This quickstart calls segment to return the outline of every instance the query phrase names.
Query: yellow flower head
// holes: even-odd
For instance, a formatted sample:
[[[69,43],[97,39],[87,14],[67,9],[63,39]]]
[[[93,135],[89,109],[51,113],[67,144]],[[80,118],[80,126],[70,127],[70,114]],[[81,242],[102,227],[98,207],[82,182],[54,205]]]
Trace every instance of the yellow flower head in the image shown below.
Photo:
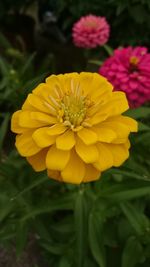
[[[128,138],[129,134],[137,131],[137,122],[129,117],[120,115],[128,109],[128,103],[124,92],[112,92],[112,85],[103,77],[95,73],[84,73],[73,73],[61,75],[52,75],[46,79],[46,83],[39,84],[27,98],[21,109],[13,114],[11,124],[11,128],[13,132],[17,133],[16,140],[16,146],[20,154],[27,159],[35,171],[41,171],[47,169],[48,176],[61,181],[77,184],[95,180],[99,178],[101,172],[113,166],[120,166],[129,156],[129,148],[130,146]]]

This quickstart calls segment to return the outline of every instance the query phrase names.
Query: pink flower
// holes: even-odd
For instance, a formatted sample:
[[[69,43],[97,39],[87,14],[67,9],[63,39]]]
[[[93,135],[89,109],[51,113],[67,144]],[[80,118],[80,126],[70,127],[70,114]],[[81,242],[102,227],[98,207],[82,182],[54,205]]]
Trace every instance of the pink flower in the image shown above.
[[[106,17],[101,17],[93,15],[88,15],[84,17],[79,18],[81,19],[75,23],[72,30],[73,41],[76,46],[86,48],[94,48],[98,46],[104,45],[108,40],[109,37],[110,27],[105,18]]]
[[[150,100],[150,53],[147,52],[147,48],[143,47],[137,47],[133,48],[128,46],[127,48],[117,49],[115,50],[113,55],[105,61],[99,70],[99,73],[107,78],[114,86],[114,90],[120,90],[125,92],[127,96],[129,103],[132,108],[141,106],[144,103]]]

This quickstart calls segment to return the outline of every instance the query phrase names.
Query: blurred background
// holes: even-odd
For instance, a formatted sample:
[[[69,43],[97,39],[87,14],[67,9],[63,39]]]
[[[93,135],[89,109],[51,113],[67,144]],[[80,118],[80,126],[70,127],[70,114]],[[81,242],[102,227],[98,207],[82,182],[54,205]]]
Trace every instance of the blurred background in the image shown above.
[[[138,108],[130,110],[128,114],[139,121],[139,133],[133,138],[131,137],[132,146],[130,159],[120,168],[110,170],[104,173],[100,181],[88,185],[81,195],[78,186],[60,184],[47,178],[46,172],[35,173],[25,160],[18,155],[14,145],[15,137],[10,130],[10,120],[12,113],[20,108],[28,94],[41,82],[49,75],[77,71],[93,71],[97,72],[103,61],[112,54],[114,48],[126,46],[143,46],[149,49],[150,39],[150,0],[144,0],[41,0],[37,1],[21,0],[6,0],[0,2],[0,267],[128,267],[150,267],[150,179],[149,175],[150,167],[150,125],[149,121],[150,113],[149,102]],[[109,46],[102,48],[86,49],[75,46],[72,40],[72,27],[81,17],[90,14],[92,14],[106,18],[110,26]]]

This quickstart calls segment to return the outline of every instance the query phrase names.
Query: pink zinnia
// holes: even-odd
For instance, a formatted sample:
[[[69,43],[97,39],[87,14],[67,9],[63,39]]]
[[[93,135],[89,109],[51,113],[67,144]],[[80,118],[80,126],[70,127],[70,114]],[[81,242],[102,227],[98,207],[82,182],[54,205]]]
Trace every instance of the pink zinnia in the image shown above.
[[[115,50],[113,55],[105,61],[99,70],[99,73],[106,77],[114,86],[114,90],[120,90],[125,92],[129,101],[130,107],[139,107],[144,103],[150,100],[150,53],[147,52],[147,48],[143,47],[137,47],[133,48],[128,46],[127,48],[117,49]]]
[[[76,46],[86,48],[95,48],[95,47],[103,45],[108,41],[110,29],[109,25],[105,18],[106,17],[101,17],[93,15],[88,15],[84,17],[79,18],[81,19],[75,23],[72,30],[73,41]]]

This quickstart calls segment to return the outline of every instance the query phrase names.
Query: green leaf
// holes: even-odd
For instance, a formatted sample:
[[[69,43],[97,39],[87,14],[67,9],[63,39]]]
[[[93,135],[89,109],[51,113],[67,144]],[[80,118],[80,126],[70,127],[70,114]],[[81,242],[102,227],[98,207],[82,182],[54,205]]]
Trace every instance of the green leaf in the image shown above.
[[[150,131],[150,127],[147,125],[141,122],[138,123],[139,128],[138,131]]]
[[[5,59],[4,61],[4,59],[0,57],[0,69],[2,73],[2,75],[7,77],[10,70],[10,67],[7,63]]]
[[[27,92],[28,93],[29,92],[45,78],[46,74],[47,73],[43,73],[43,74],[36,77],[31,80],[27,81],[25,85],[23,86],[22,90]]]
[[[143,133],[135,139],[137,140],[135,141],[142,142],[144,144],[145,143],[147,147],[147,144],[150,144],[150,132],[145,132]]]
[[[105,194],[104,192],[100,195],[107,198],[109,198],[114,201],[119,201],[128,200],[140,197],[147,195],[150,195],[150,186],[148,186],[146,187],[128,190],[123,190],[123,186],[122,189],[121,188],[119,192],[112,192],[111,194],[111,190],[109,193],[109,190],[105,191]]]
[[[42,243],[42,246],[50,253],[55,255],[59,255],[59,256],[64,254],[65,252],[68,248],[68,244],[63,244],[57,243],[53,244],[55,243],[50,244],[50,242],[46,242],[48,243]]]
[[[6,37],[0,32],[0,42],[1,46],[2,46],[7,49],[11,47],[11,45],[7,39],[8,38],[4,38]]]
[[[33,180],[33,182],[22,191],[17,194],[13,197],[13,201],[14,200],[18,198],[29,191],[43,183],[48,180],[47,175],[43,175],[39,176],[39,178],[35,180]]]
[[[5,75],[1,81],[0,86],[0,90],[3,90],[7,85],[8,80],[7,79]]]
[[[113,53],[113,49],[109,46],[105,44],[105,45],[102,46],[108,54],[110,57]]]
[[[110,170],[110,173],[113,175],[120,175],[124,177],[129,177],[130,179],[133,178],[139,180],[143,180],[149,182],[150,182],[150,177],[148,178],[149,177],[145,177],[145,174],[141,174],[141,175],[137,173],[133,172],[135,170],[129,170],[131,171],[125,170],[114,169]],[[136,167],[138,167],[137,165]]]
[[[68,260],[66,257],[63,257],[60,262],[59,267],[71,267],[72,265]]]
[[[143,249],[139,241],[134,237],[130,237],[127,241],[122,255],[122,265],[120,266],[125,267],[133,267],[138,266],[135,264],[139,263],[141,258],[142,258],[143,250]]]
[[[83,267],[84,265],[84,260],[86,256],[87,240],[87,222],[88,222],[86,214],[86,204],[84,192],[84,189],[80,188],[78,193],[77,193],[75,205],[75,222],[76,240],[76,254],[77,252],[76,261],[76,265],[79,267]]]
[[[121,203],[120,205],[121,209],[129,221],[130,223],[137,233],[137,234],[142,236],[147,230],[149,226],[148,221],[145,215],[141,214],[142,213],[138,210],[139,209],[135,207],[131,204],[127,202],[125,203]]]
[[[90,248],[94,258],[97,263],[99,267],[106,267],[106,259],[104,243],[103,238],[103,221],[101,217],[100,218],[101,214],[94,212],[92,212],[89,217],[89,242]]]
[[[25,247],[27,240],[28,235],[28,231],[29,225],[24,222],[20,221],[18,225],[15,226],[17,226],[16,233],[16,251],[17,257],[19,257],[23,251],[23,250]]]
[[[22,221],[24,221],[35,218],[38,215],[45,214],[43,213],[48,213],[61,210],[72,210],[73,208],[74,194],[73,194],[62,197],[61,197],[57,199],[51,200],[51,201],[46,203],[46,205],[45,206],[45,202],[41,205],[39,202],[38,207],[31,206],[30,209],[31,209],[23,218],[22,216]]]
[[[0,196],[0,222],[2,222],[9,214],[13,208],[14,205],[11,201],[10,203],[10,199],[5,195],[1,193]]]
[[[103,61],[97,60],[92,59],[94,60],[88,60],[88,63],[93,64],[100,66],[103,64]]]
[[[27,60],[23,67],[22,66],[21,72],[21,76],[25,75],[26,71],[29,69],[33,62],[35,58],[36,53],[34,52]]]
[[[73,266],[72,262],[73,264],[73,255],[71,254],[74,254],[71,250],[67,249],[67,250],[61,258],[60,260],[59,267],[72,267]]]
[[[131,109],[125,112],[124,114],[129,116],[135,119],[137,119],[149,117],[150,113],[150,108],[148,107],[138,107],[140,108],[132,109]]]
[[[124,2],[120,3],[117,7],[116,14],[118,16],[125,10],[127,6],[127,2],[122,3]]]
[[[1,155],[3,143],[4,139],[8,129],[9,120],[10,118],[10,114],[8,113],[6,113],[3,121],[1,126],[0,127],[0,155]]]

